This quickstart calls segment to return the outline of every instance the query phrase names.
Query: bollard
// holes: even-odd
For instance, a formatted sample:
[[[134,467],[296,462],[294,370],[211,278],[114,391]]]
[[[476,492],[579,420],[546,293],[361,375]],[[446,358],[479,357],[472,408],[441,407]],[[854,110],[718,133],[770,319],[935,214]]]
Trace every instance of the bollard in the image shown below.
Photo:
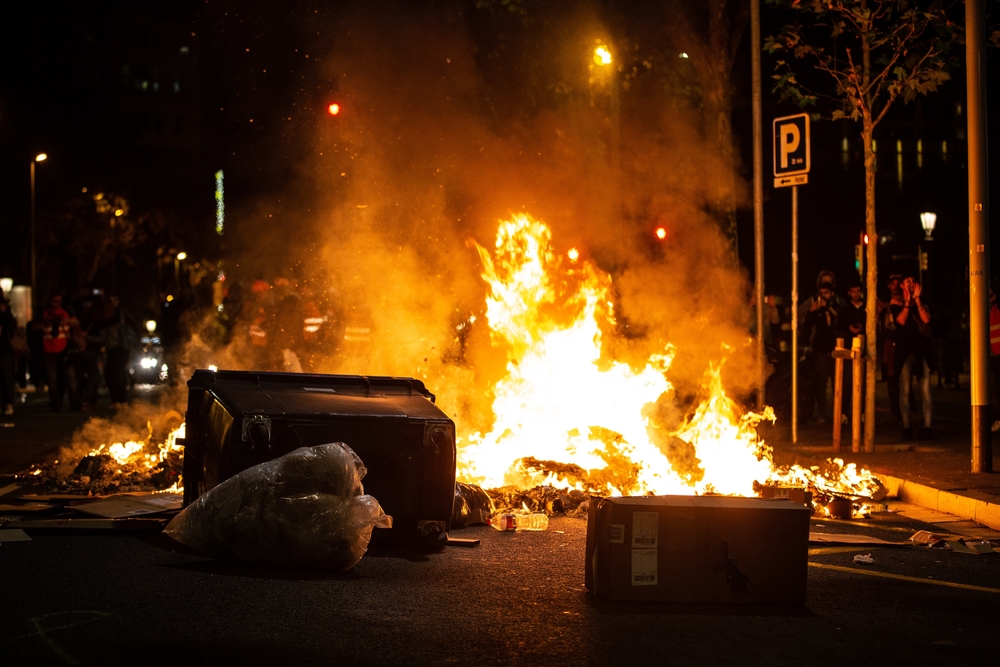
[[[862,451],[862,431],[861,426],[863,371],[866,361],[864,357],[864,335],[860,335],[853,338],[851,351],[853,388],[852,405],[852,452],[858,453]]]
[[[841,419],[843,404],[843,369],[844,353],[848,352],[844,347],[844,338],[838,337],[836,340],[836,347],[832,354],[835,361],[834,388],[833,415],[832,414],[833,434],[832,438],[833,444],[833,452],[838,454],[841,450],[841,446],[842,424]]]

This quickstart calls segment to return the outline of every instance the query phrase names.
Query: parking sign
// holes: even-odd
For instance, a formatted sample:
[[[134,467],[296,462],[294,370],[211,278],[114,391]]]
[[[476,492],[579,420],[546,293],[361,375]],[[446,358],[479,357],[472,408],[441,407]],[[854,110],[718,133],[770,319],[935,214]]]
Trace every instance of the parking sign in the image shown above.
[[[808,113],[779,118],[773,120],[774,152],[774,187],[785,187],[795,185],[802,185],[808,182],[807,174],[810,170],[810,127]]]

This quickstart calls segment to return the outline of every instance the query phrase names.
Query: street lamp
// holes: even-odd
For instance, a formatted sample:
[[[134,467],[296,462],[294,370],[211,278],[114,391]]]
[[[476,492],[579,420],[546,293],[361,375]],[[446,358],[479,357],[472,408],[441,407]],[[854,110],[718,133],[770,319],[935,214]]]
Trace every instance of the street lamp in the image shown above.
[[[597,65],[604,66],[610,65],[612,62],[612,56],[610,50],[603,44],[595,48],[594,53],[594,61]]]
[[[610,153],[612,184],[615,195],[615,207],[614,214],[616,221],[621,213],[621,178],[620,137],[621,121],[619,84],[613,57],[611,50],[604,42],[598,40],[594,49],[592,59],[593,63],[590,67],[592,84],[596,82],[609,87],[611,120]]]
[[[936,225],[936,214],[932,212],[922,212],[920,215],[921,224],[925,234],[925,240],[929,241],[932,240],[932,234]]]
[[[30,164],[30,188],[31,204],[30,213],[31,217],[30,222],[31,267],[31,278],[32,300],[37,298],[36,244],[35,203],[35,163],[47,160],[47,154],[41,153],[34,158]]]
[[[9,277],[0,278],[0,292],[4,295],[10,292],[13,286],[13,279]]]
[[[187,258],[187,253],[183,251],[176,253],[174,260],[175,276],[175,282],[178,293],[180,293],[179,266],[181,261]]]

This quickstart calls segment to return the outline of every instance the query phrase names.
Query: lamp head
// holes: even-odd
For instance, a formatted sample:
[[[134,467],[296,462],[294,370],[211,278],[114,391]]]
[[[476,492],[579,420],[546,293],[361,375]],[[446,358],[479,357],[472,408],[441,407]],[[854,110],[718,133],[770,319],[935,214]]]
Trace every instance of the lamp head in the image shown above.
[[[933,232],[936,226],[936,214],[932,212],[922,212],[920,215],[921,225],[925,232],[925,237],[927,240],[931,240]]]

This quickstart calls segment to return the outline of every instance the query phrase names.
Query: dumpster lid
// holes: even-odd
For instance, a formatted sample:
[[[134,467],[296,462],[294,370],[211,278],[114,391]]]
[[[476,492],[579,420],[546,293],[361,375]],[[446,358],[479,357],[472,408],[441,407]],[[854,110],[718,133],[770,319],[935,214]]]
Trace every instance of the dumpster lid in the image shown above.
[[[198,370],[188,383],[189,388],[199,388],[209,392],[232,414],[265,414],[289,417],[309,417],[333,415],[449,419],[433,402],[435,397],[426,389],[421,381],[412,378],[235,371],[218,371]]]

